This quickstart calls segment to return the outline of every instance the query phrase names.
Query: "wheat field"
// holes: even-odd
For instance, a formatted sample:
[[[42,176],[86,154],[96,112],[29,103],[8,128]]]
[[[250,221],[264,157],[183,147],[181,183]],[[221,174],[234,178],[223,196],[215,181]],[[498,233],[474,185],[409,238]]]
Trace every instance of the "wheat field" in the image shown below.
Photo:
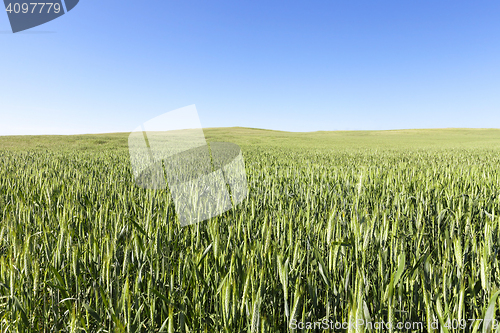
[[[178,221],[169,191],[136,188],[131,174],[126,134],[57,137],[0,137],[0,331],[5,332],[318,332],[318,328],[298,328],[296,323],[329,321],[342,322],[422,322],[422,326],[403,330],[380,328],[371,331],[438,332],[499,332],[500,252],[500,130],[427,130],[415,131],[289,133],[236,128],[205,130],[208,140],[234,142],[242,146],[250,196],[233,210],[210,220],[182,228]],[[368,325],[326,330],[331,332],[370,331]]]

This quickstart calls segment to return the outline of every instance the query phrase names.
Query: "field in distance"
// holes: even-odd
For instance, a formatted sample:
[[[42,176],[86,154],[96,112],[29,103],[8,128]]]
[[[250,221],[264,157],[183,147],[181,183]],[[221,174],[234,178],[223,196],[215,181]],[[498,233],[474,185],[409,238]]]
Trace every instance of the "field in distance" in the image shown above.
[[[250,145],[313,148],[326,148],[337,149],[352,148],[356,149],[371,148],[403,149],[410,148],[500,148],[500,129],[422,129],[371,131],[329,131],[307,132],[289,132],[238,127],[230,128],[207,128],[203,130],[208,141],[223,141],[235,143],[245,147]],[[109,134],[68,135],[25,136],[0,136],[0,149],[12,149],[16,150],[61,148],[66,149],[103,149],[128,148],[127,143],[128,133],[111,133]]]

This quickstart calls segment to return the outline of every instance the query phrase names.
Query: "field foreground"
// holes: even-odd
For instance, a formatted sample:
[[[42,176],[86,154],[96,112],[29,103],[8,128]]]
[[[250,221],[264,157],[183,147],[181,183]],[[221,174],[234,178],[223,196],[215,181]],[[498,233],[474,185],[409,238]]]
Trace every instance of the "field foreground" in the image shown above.
[[[432,332],[438,323],[438,329],[467,332],[500,327],[499,305],[500,165],[500,130],[467,129],[292,133],[240,128],[204,130],[208,140],[239,143],[244,155],[250,196],[235,209],[204,222],[183,228],[179,225],[169,192],[136,188],[131,175],[126,133],[72,136],[0,137],[0,332],[289,332],[303,322],[365,323],[356,327],[362,332],[373,323],[396,323],[413,323],[408,332]],[[393,331],[381,325],[373,331]],[[471,319],[495,319],[499,321],[471,321]]]

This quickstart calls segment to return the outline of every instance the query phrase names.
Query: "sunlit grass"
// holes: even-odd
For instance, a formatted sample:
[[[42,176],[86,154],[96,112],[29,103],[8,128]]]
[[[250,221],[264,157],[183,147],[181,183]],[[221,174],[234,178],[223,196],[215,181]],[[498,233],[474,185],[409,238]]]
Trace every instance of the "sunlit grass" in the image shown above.
[[[487,309],[500,284],[499,264],[500,150],[494,145],[496,133],[485,135],[478,133],[455,144],[444,135],[444,148],[434,145],[431,139],[420,136],[421,145],[397,137],[377,146],[370,137],[361,144],[344,147],[323,133],[300,139],[296,149],[284,134],[269,133],[280,138],[273,140],[265,137],[260,145],[249,144],[255,134],[207,130],[207,137],[216,141],[223,139],[240,144],[244,153],[250,196],[237,208],[211,220],[183,228],[176,219],[174,206],[168,192],[139,189],[133,184],[125,135],[89,136],[77,145],[61,145],[52,139],[38,140],[39,148],[21,140],[8,146],[8,137],[0,140],[6,150],[0,151],[0,331],[25,332],[69,331],[104,332],[287,332],[291,321],[320,321],[325,318],[340,322],[359,319],[377,321],[424,322],[424,331],[431,331],[430,323],[437,320],[444,326],[448,320],[484,318],[491,314]]]

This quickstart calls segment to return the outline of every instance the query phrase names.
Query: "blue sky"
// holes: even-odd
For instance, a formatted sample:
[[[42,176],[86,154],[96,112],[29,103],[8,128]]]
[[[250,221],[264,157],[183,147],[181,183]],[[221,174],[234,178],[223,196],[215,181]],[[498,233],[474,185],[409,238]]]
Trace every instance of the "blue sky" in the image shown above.
[[[465,127],[500,127],[500,2],[460,0],[278,1],[242,0],[222,1],[158,0],[154,1],[82,0],[75,9],[56,20],[22,33],[12,35],[6,13],[0,15],[0,135],[23,134],[59,134],[125,132],[158,115],[191,104],[196,104],[203,127],[241,126],[292,131]]]

